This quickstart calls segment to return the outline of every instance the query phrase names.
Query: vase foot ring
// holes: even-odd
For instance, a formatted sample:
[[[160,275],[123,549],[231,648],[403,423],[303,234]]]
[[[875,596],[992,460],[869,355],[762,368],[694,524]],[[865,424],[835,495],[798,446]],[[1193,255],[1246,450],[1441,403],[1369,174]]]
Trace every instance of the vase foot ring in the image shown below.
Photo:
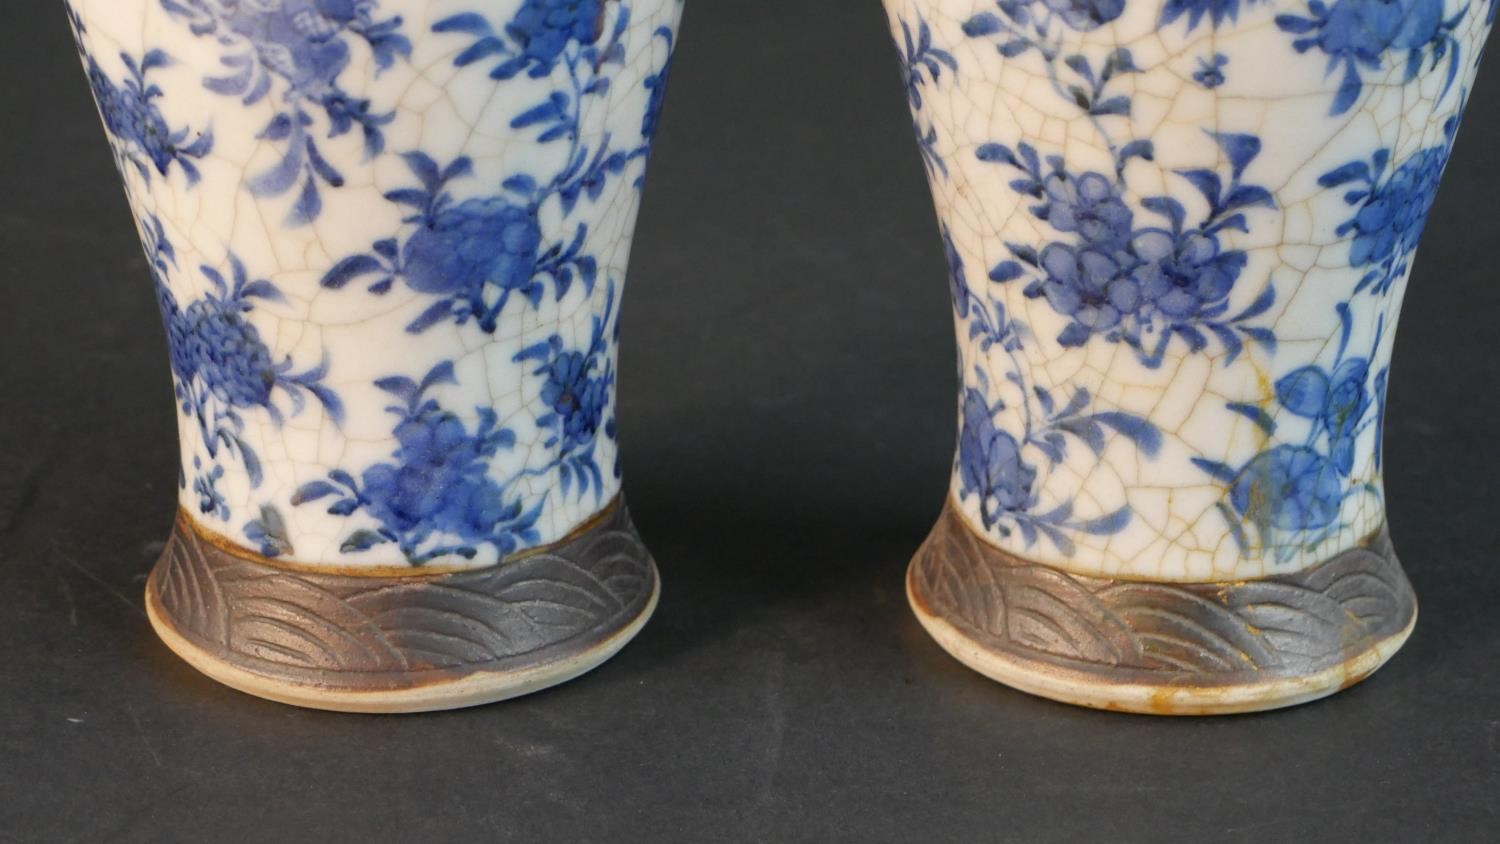
[[[173,535],[147,586],[146,609],[157,634],[172,651],[208,677],[245,693],[296,706],[345,712],[406,713],[462,708],[518,697],[575,679],[613,657],[646,625],[658,602],[660,583],[655,564],[639,538],[621,500],[559,544],[483,569],[428,575],[367,576],[296,569],[246,553],[202,532],[188,514],[180,513]]]
[[[1174,583],[1107,579],[1071,574],[1009,555],[978,538],[950,506],[910,567],[907,579],[908,600],[924,628],[950,655],[987,677],[1033,695],[1094,708],[1158,715],[1214,715],[1269,710],[1317,700],[1355,684],[1382,666],[1407,640],[1416,621],[1416,600],[1383,527],[1360,546],[1301,572],[1263,579],[1216,583]]]

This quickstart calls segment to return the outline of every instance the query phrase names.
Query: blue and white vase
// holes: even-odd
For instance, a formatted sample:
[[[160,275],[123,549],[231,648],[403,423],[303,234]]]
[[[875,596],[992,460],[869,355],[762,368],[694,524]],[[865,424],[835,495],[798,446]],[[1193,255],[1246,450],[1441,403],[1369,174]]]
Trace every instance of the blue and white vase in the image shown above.
[[[886,0],[951,270],[961,376],[958,443],[948,507],[908,574],[908,592],[920,620],[944,648],[979,672],[1028,692],[1089,706],[1162,713],[1214,713],[1274,708],[1328,695],[1372,673],[1401,646],[1415,620],[1415,601],[1388,539],[1382,489],[1381,432],[1395,324],[1418,239],[1446,163],[1496,6],[1486,0]]]
[[[68,0],[68,11],[145,247],[169,340],[181,438],[180,513],[174,536],[147,589],[151,620],[170,647],[212,677],[253,694],[309,706],[362,711],[426,710],[487,702],[564,681],[606,660],[642,627],[655,605],[658,577],[621,501],[615,396],[620,302],[642,182],[666,84],[682,0]]]

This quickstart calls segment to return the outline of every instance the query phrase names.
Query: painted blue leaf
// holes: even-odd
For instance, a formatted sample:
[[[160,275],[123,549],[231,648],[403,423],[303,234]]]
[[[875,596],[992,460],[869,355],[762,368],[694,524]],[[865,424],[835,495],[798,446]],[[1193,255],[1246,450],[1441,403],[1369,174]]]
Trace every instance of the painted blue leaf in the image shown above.
[[[1159,451],[1162,444],[1162,437],[1157,427],[1144,418],[1123,412],[1104,412],[1092,416],[1095,420],[1113,429],[1132,440],[1143,454],[1148,457],[1155,457]]]
[[[340,289],[359,276],[382,271],[385,267],[375,258],[368,255],[356,255],[339,261],[321,280],[321,285],[326,288],[335,289]]]
[[[370,530],[362,529],[352,533],[341,545],[339,550],[343,553],[352,553],[366,550],[377,545],[386,543],[390,541],[378,533]]]
[[[291,498],[291,504],[300,505],[333,495],[343,494],[340,489],[327,481],[315,481],[298,488]]]
[[[1193,457],[1190,462],[1216,479],[1226,484],[1233,483],[1238,479],[1238,473],[1233,468],[1224,463]]]
[[[1226,133],[1216,133],[1215,137],[1231,164],[1234,173],[1237,177],[1261,151],[1261,141],[1255,136],[1246,134]]]
[[[1002,30],[1004,25],[998,17],[992,13],[986,12],[975,15],[963,23],[962,28],[965,35],[972,38],[990,35]]]
[[[441,33],[460,32],[478,36],[492,35],[494,31],[486,19],[481,14],[471,12],[458,14],[445,18],[435,23],[432,28],[434,32]]]
[[[1371,180],[1369,164],[1364,161],[1356,161],[1348,163],[1326,173],[1318,179],[1318,184],[1323,187],[1328,188],[1336,187],[1354,181],[1367,182]]]

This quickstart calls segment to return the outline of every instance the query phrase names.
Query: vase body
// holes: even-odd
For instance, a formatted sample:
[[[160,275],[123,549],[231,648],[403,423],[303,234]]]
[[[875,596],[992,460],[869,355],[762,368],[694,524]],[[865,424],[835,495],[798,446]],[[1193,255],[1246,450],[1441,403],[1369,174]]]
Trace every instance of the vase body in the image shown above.
[[[1329,694],[1369,674],[1400,646],[1415,619],[1415,602],[1385,532],[1380,438],[1394,328],[1416,245],[1458,126],[1495,6],[1454,0],[1340,0],[1336,2],[887,0],[951,272],[961,374],[958,445],[948,508],[908,575],[914,610],[939,642],[968,665],[1024,690],[1084,705],[1164,713],[1230,712],[1287,705]]]
[[[212,676],[253,693],[317,707],[382,711],[441,708],[498,699],[564,680],[608,658],[646,621],[658,593],[655,567],[635,533],[620,495],[615,400],[619,305],[646,161],[664,92],[681,0],[259,0],[69,0],[69,13],[146,251],[168,335],[182,450],[179,524],[147,592],[153,622],[171,647]]]

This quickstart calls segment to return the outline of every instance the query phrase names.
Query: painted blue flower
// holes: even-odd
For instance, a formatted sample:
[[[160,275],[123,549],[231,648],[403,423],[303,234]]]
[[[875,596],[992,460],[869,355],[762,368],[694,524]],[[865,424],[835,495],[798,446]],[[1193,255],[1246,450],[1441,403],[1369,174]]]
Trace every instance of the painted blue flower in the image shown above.
[[[357,126],[362,130],[366,157],[374,157],[384,149],[383,128],[394,119],[394,113],[373,112],[370,100],[350,96],[339,83],[352,58],[348,36],[363,38],[373,53],[377,73],[390,67],[398,56],[410,55],[411,43],[401,32],[401,17],[376,20],[377,0],[161,0],[164,10],[187,23],[196,35],[213,38],[230,51],[222,59],[227,75],[206,77],[203,85],[217,94],[237,98],[249,106],[274,95],[278,111],[258,137],[281,145],[284,153],[279,164],[249,180],[248,187],[255,196],[281,196],[299,187],[298,196],[285,222],[291,226],[305,225],[319,217],[323,207],[319,184],[342,188],[345,179],[322,153],[312,131],[314,120],[310,107],[322,110],[329,138],[342,136]]]
[[[1229,499],[1236,512],[1255,525],[1291,532],[1313,531],[1326,528],[1337,520],[1344,493],[1341,475],[1326,456],[1307,446],[1283,444],[1256,456],[1237,476],[1229,490]]]
[[[351,533],[341,546],[345,552],[356,552],[395,542],[411,564],[421,565],[444,556],[476,557],[481,547],[492,547],[502,558],[539,538],[535,525],[545,499],[527,509],[512,487],[514,480],[498,481],[489,474],[490,461],[500,452],[515,446],[515,433],[500,425],[494,409],[477,408],[478,419],[473,428],[429,395],[435,386],[456,383],[451,361],[435,366],[420,383],[401,376],[380,379],[376,386],[402,401],[389,410],[398,417],[393,433],[397,446],[389,460],[366,468],[359,479],[339,469],[330,472],[327,480],[314,481],[299,488],[291,500],[296,506],[332,498],[328,513],[345,517],[361,511],[380,526]]]
[[[1229,61],[1228,57],[1222,53],[1215,53],[1211,59],[1198,58],[1198,69],[1193,73],[1192,77],[1196,83],[1207,89],[1212,90],[1224,84],[1226,77],[1223,69],[1228,65]]]
[[[1345,201],[1358,209],[1353,217],[1340,225],[1336,231],[1339,236],[1351,236],[1349,261],[1351,266],[1370,268],[1357,287],[1356,293],[1370,287],[1378,295],[1383,295],[1406,271],[1418,244],[1449,156],[1451,139],[1456,123],[1449,122],[1449,142],[1419,151],[1389,171],[1389,150],[1380,150],[1367,162],[1357,160],[1322,175],[1319,184],[1325,187],[1356,186],[1345,193]]]
[[[520,51],[515,72],[530,66],[529,75],[535,78],[549,75],[570,42],[588,46],[598,40],[602,33],[604,4],[601,0],[526,0],[505,29]],[[503,73],[499,78],[508,78]]]
[[[200,174],[192,160],[203,158],[212,151],[214,140],[211,131],[196,132],[186,128],[173,130],[158,106],[164,91],[148,79],[152,71],[171,66],[173,60],[161,50],[149,51],[139,62],[123,52],[120,57],[129,75],[117,86],[93,57],[82,49],[82,22],[75,24],[89,80],[106,129],[115,143],[115,148],[122,159],[131,163],[148,183],[153,170],[165,177],[174,163],[179,167],[190,186],[199,182]]]
[[[484,285],[493,284],[505,290],[518,290],[528,285],[536,272],[537,252],[541,242],[541,231],[534,210],[514,204],[504,198],[471,199],[443,208],[419,226],[406,243],[403,254],[405,279],[413,289],[426,293],[455,293],[477,300]]]
[[[1008,432],[998,429],[994,422],[994,414],[1004,407],[992,407],[980,390],[970,387],[965,390],[962,405],[957,457],[958,473],[962,495],[978,495],[982,520],[986,529],[993,528],[1003,514],[1028,511],[1035,503],[1034,487],[1037,477],[1037,469],[1023,459],[1019,442]]]
[[[1364,489],[1378,496],[1378,488],[1363,484],[1351,486],[1357,438],[1368,426],[1381,424],[1387,368],[1372,374],[1370,362],[1383,337],[1384,320],[1377,325],[1368,355],[1347,356],[1353,321],[1348,303],[1339,303],[1340,340],[1333,367],[1302,366],[1276,380],[1275,401],[1283,413],[1308,421],[1308,434],[1302,442],[1282,443],[1263,450],[1240,467],[1194,457],[1193,463],[1227,485],[1227,506],[1219,505],[1242,548],[1249,545],[1238,519],[1258,529],[1262,545],[1276,545],[1284,555],[1292,544],[1277,541],[1276,533],[1298,534],[1311,545],[1337,524],[1344,500]],[[1269,437],[1278,433],[1278,420],[1258,405],[1231,403],[1227,408],[1252,420]]]
[[[1055,169],[1041,181],[1043,205],[1033,211],[1036,217],[1047,221],[1060,232],[1079,234],[1083,247],[1100,252],[1109,252],[1124,249],[1131,237],[1134,214],[1126,204],[1114,180],[1097,172],[1088,172],[1075,176],[1062,169]]]
[[[1094,334],[1105,333],[1117,329],[1125,315],[1135,313],[1143,304],[1141,286],[1118,261],[1115,254],[1091,248],[1079,249],[1063,243],[1050,243],[1040,253],[1040,267],[1044,273],[1043,279],[1026,290],[1029,296],[1041,295],[1056,312],[1073,320],[1058,337],[1059,344],[1069,347],[1081,346]]]
[[[1443,18],[1443,0],[1336,0],[1331,6],[1322,0],[1308,0],[1308,17],[1286,14],[1276,16],[1276,23],[1283,31],[1300,36],[1292,44],[1301,53],[1316,48],[1328,56],[1329,72],[1342,68],[1343,76],[1329,112],[1334,115],[1343,114],[1354,106],[1362,90],[1361,71],[1379,71],[1384,67],[1387,53],[1405,53],[1404,82],[1414,79],[1424,60],[1430,58],[1433,67],[1447,54],[1450,61],[1443,95],[1455,78],[1460,57],[1458,43],[1452,33],[1467,12],[1466,6],[1448,20]]]
[[[1023,177],[1009,183],[1012,189],[1037,201],[1028,210],[1064,236],[1037,249],[1017,244],[1007,244],[1013,258],[995,266],[988,277],[1002,283],[1028,278],[1024,293],[1031,298],[1044,298],[1056,313],[1070,320],[1056,339],[1065,347],[1080,347],[1096,336],[1133,347],[1144,365],[1158,367],[1172,338],[1181,338],[1195,351],[1205,348],[1212,337],[1227,349],[1231,361],[1249,340],[1270,347],[1276,341],[1271,331],[1247,322],[1265,312],[1275,300],[1273,286],[1237,315],[1228,315],[1228,298],[1249,259],[1243,251],[1225,247],[1223,231],[1246,229],[1245,208],[1275,205],[1269,190],[1243,181],[1244,171],[1260,151],[1260,141],[1251,135],[1214,135],[1230,164],[1229,180],[1211,169],[1182,170],[1177,173],[1203,195],[1209,211],[1196,225],[1188,225],[1186,206],[1168,195],[1141,198],[1140,207],[1167,224],[1140,226],[1126,197],[1125,166],[1132,157],[1152,158],[1151,145],[1136,141],[1118,149],[1115,178],[1097,172],[1071,173],[1060,157],[1049,158],[1045,171],[1036,150],[1024,142],[1014,150],[1002,144],[982,144],[975,153],[980,160],[1021,169]]]
[[[1226,21],[1233,22],[1237,20],[1241,0],[1166,0],[1158,25],[1164,27],[1182,17],[1186,17],[1186,30],[1191,33],[1206,16],[1215,30]],[[1246,0],[1248,6],[1259,0]]]
[[[1140,262],[1132,272],[1142,298],[1169,321],[1193,321],[1220,312],[1248,259],[1243,251],[1223,249],[1218,238],[1196,230],[1174,232],[1160,228],[1149,228],[1136,232],[1130,248]]]

